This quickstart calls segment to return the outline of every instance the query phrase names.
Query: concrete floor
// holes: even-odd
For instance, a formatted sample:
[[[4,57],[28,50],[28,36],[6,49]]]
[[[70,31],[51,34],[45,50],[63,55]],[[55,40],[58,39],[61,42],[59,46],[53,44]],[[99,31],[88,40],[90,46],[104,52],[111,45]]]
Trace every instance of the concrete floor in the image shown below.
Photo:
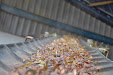
[[[7,33],[0,31],[0,44],[8,44],[13,43],[24,42],[24,38],[22,37],[17,36]]]

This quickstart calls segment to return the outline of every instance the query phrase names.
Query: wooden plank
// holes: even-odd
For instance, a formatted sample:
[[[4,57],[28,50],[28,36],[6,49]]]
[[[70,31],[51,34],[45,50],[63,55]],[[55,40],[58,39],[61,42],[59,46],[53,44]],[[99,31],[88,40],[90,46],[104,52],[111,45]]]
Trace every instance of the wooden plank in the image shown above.
[[[113,1],[112,0],[110,1],[104,1],[91,3],[88,5],[91,7],[103,5],[109,4],[113,3]]]
[[[110,13],[102,9],[103,8],[98,7],[97,9],[98,9],[103,12],[109,15],[109,16],[113,17],[113,15]],[[83,0],[89,4],[92,2],[87,1],[89,0]]]

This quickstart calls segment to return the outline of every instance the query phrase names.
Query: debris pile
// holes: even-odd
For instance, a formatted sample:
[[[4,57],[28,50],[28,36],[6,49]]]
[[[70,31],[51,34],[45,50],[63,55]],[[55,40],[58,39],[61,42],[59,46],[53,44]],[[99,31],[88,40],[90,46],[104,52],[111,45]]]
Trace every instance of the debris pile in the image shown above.
[[[55,40],[50,44],[46,45],[46,46],[39,50],[37,50],[37,53],[33,54],[30,59],[23,59],[23,61],[25,64],[15,68],[15,70],[11,72],[11,75],[96,75],[96,72],[94,71],[90,71],[96,69],[94,65],[92,65],[94,62],[90,60],[93,57],[89,55],[84,48],[85,47],[82,47],[79,43],[79,42],[78,38],[76,38],[72,36],[69,36],[65,35],[60,38]]]

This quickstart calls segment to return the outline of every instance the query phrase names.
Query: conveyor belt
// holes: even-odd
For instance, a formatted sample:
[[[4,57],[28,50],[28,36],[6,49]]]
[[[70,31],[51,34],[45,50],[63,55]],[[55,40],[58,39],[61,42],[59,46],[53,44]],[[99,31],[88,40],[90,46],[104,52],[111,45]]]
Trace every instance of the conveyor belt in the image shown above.
[[[5,73],[6,75],[6,73],[11,71],[13,69],[13,65],[18,65],[16,64],[21,65],[23,64],[22,59],[27,58],[31,56],[31,54],[35,53],[37,50],[49,43],[53,41],[55,39],[59,37],[48,37],[50,38],[38,39],[34,39],[30,41],[22,43],[23,42],[19,43],[11,44],[4,45],[0,45],[0,75],[3,73]]]
[[[109,59],[104,56],[104,55],[99,52],[99,50],[94,49],[96,48],[91,48],[87,43],[82,40],[80,40],[80,42],[84,47],[85,45],[85,49],[86,48],[88,53],[93,56],[93,59],[90,60],[97,62],[93,65],[100,67],[100,69],[96,69],[95,71],[99,72],[96,74],[101,75],[112,75],[113,71],[113,62]]]
[[[3,75],[2,73],[5,73],[5,75],[13,69],[13,65],[19,64],[17,65],[21,65],[25,62],[22,62],[22,59],[30,57],[32,53],[34,53],[39,49],[43,47],[47,44],[51,42],[55,39],[60,38],[58,37],[47,37],[49,38],[39,39],[34,39],[30,41],[22,43],[9,44],[5,45],[1,45],[0,48],[0,75],[2,74]],[[92,48],[86,43],[82,40],[80,40],[81,45],[85,46],[85,49],[86,47],[88,53],[93,56],[93,59],[90,60],[97,62],[93,65],[101,67],[101,69],[95,69],[95,71],[99,72],[96,74],[103,75],[111,75],[111,74],[113,71],[113,65],[112,61],[107,58],[103,55],[97,50],[94,48]]]

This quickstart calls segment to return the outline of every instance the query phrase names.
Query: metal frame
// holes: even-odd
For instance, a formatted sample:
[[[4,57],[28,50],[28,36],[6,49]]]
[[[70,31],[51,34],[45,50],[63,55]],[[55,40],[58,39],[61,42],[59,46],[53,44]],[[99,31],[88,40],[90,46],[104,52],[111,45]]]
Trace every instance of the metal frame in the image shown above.
[[[113,17],[110,16],[103,13],[99,13],[102,11],[98,11],[95,9],[90,7],[85,4],[84,5],[81,1],[77,0],[64,0],[68,2],[69,2],[78,7],[85,11],[93,16],[97,17],[96,18],[101,20],[107,23],[109,23],[107,24],[113,27]]]

